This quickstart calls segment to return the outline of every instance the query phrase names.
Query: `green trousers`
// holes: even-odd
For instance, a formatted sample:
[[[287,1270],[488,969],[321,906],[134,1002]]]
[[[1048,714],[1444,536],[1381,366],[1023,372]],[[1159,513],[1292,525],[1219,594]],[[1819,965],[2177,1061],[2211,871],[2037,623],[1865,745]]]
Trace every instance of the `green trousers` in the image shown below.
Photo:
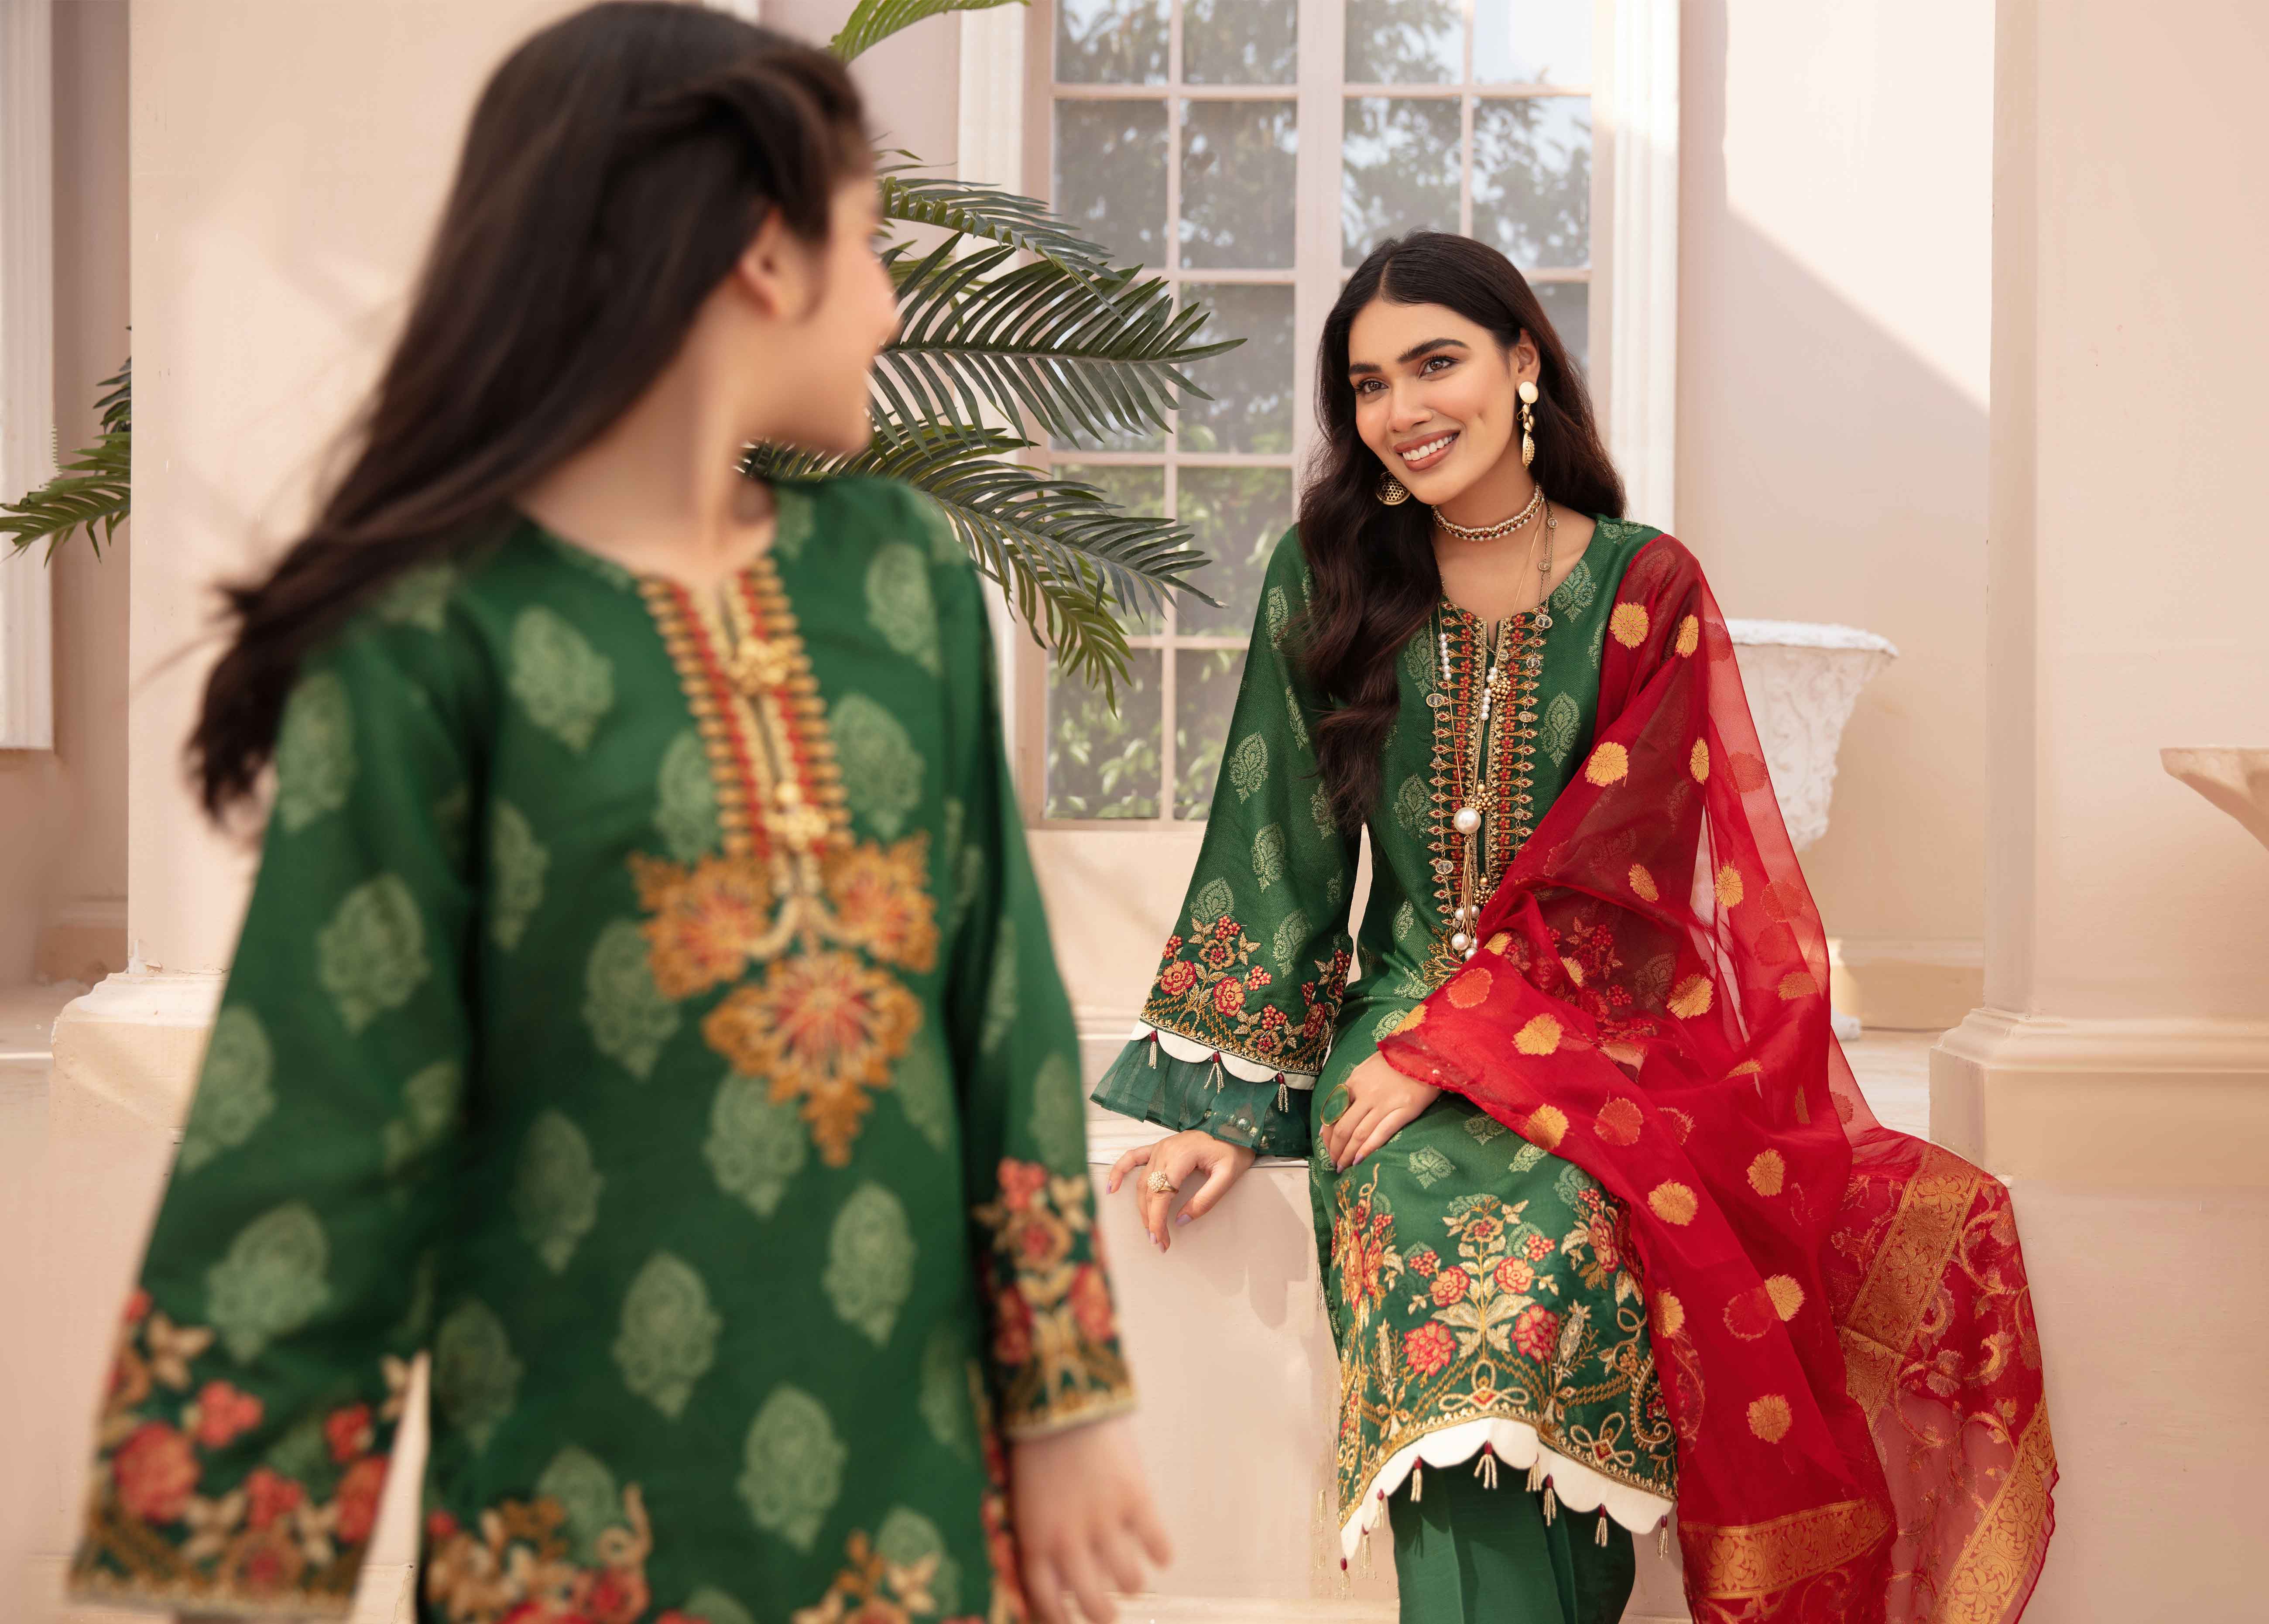
[[[1631,1534],[1600,1513],[1574,1513],[1561,1506],[1548,1525],[1540,1493],[1529,1493],[1521,1476],[1507,1471],[1500,1487],[1486,1488],[1467,1467],[1424,1470],[1422,1495],[1414,1502],[1406,1488],[1391,1496],[1389,1510],[1403,1624],[1616,1624],[1636,1582]],[[1608,1525],[1607,1544],[1596,1543],[1601,1524]]]

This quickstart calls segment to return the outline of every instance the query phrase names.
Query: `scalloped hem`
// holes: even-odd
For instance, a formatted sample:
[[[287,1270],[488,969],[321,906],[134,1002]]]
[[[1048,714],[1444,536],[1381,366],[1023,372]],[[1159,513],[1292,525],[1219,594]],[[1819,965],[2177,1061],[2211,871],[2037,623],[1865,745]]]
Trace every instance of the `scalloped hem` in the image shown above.
[[[1225,1052],[1182,1034],[1137,1021],[1128,1041],[1156,1041],[1171,1058],[1195,1064],[1216,1063],[1229,1074],[1248,1082],[1271,1083],[1297,1091],[1312,1090],[1318,1074],[1284,1070]]]
[[[1541,1466],[1545,1485],[1558,1502],[1577,1512],[1590,1513],[1604,1510],[1615,1522],[1636,1536],[1659,1529],[1674,1508],[1671,1500],[1615,1480],[1542,1444],[1534,1427],[1509,1418],[1492,1416],[1445,1427],[1426,1434],[1402,1447],[1374,1473],[1356,1510],[1340,1529],[1343,1563],[1352,1560],[1364,1538],[1387,1517],[1387,1500],[1420,1465],[1448,1468],[1474,1459],[1486,1448],[1507,1471],[1526,1473]]]

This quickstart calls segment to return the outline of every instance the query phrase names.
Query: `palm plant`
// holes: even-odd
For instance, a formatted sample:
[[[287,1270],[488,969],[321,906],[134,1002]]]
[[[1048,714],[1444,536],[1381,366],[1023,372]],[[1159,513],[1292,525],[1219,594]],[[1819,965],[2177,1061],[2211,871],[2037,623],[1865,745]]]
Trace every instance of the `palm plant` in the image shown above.
[[[0,539],[5,539],[11,557],[44,539],[48,561],[65,541],[82,529],[98,554],[129,515],[130,502],[130,360],[100,387],[106,392],[97,401],[103,432],[97,441],[62,464],[55,476],[17,501],[0,504]]]

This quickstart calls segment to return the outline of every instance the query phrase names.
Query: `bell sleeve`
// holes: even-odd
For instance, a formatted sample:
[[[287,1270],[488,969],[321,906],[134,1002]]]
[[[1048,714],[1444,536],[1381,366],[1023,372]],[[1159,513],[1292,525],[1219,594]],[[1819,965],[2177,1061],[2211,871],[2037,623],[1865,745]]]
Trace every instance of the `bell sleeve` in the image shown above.
[[[256,884],[137,1288],[125,1308],[98,1424],[97,1457],[69,1585],[75,1598],[224,1616],[347,1617],[376,1518],[414,1355],[424,1346],[432,1298],[432,1248],[442,1226],[471,1052],[465,971],[475,908],[466,838],[470,816],[467,708],[479,673],[463,642],[420,626],[367,624],[307,663],[285,710],[276,748],[277,786]]]
[[[1047,925],[1008,774],[988,624],[974,572],[960,561],[940,573],[940,616],[949,643],[949,771],[957,786],[947,820],[956,839],[947,855],[947,1031],[959,1087],[974,1244],[985,1288],[989,1383],[1004,1434],[1011,1439],[1033,1438],[1131,1410],[1134,1397],[1096,1227],[1072,1012],[1056,967]]]
[[[1175,1131],[1198,1130],[1267,1155],[1304,1158],[1312,1149],[1307,1099],[1328,1052],[1352,957],[1348,923],[1356,867],[1355,844],[1339,829],[1319,773],[1312,737],[1320,710],[1286,643],[1308,601],[1309,579],[1296,532],[1280,541],[1268,570],[1198,864],[1134,1033],[1090,1097],[1110,1110]]]

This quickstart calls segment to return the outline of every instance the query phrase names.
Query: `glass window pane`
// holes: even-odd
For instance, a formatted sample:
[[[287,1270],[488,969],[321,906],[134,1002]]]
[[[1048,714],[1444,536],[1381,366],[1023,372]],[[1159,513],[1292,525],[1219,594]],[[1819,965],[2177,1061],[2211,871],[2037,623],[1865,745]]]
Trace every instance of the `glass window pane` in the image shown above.
[[[1213,336],[1242,338],[1240,347],[1193,366],[1190,376],[1214,399],[1186,398],[1180,406],[1179,444],[1183,451],[1290,454],[1292,436],[1293,290],[1290,285],[1190,284],[1194,295],[1213,304],[1215,314],[1208,329]]]
[[[1059,462],[1050,471],[1058,477],[1094,486],[1120,508],[1131,514],[1155,518],[1164,517],[1164,473],[1163,468]],[[1120,617],[1122,626],[1130,635],[1164,631],[1164,613],[1143,606],[1131,614],[1122,610]]]
[[[1589,284],[1584,281],[1534,284],[1534,288],[1548,319],[1578,369],[1588,374]]]
[[[1169,48],[1168,0],[1058,0],[1055,77],[1061,83],[1164,83],[1167,77]]]
[[[1347,0],[1345,10],[1345,80],[1352,84],[1456,83],[1460,80],[1463,63],[1464,29],[1460,0]]]
[[[1185,103],[1181,242],[1182,263],[1195,268],[1290,269],[1293,262],[1297,129],[1295,103],[1285,101],[1206,101]]]
[[[1183,649],[1176,651],[1177,702],[1176,733],[1177,759],[1176,816],[1201,821],[1207,817],[1219,771],[1245,657],[1243,649]]]
[[[1058,102],[1056,108],[1054,196],[1056,212],[1083,234],[1133,263],[1163,264],[1167,183],[1167,128],[1164,100]]]
[[[1297,77],[1297,0],[1186,0],[1183,26],[1186,81],[1194,84],[1292,84]]]
[[[1476,0],[1474,13],[1474,78],[1476,82],[1585,85],[1592,82],[1593,0]]]
[[[1454,100],[1356,98],[1347,102],[1344,122],[1341,200],[1343,254],[1350,267],[1384,240],[1419,228],[1456,232],[1460,222],[1460,140],[1459,104]]]
[[[1053,818],[1155,818],[1160,816],[1161,651],[1154,649],[1130,650],[1129,679],[1120,685],[1115,714],[1098,693],[1052,667],[1048,682],[1046,817]]]
[[[1179,624],[1182,632],[1244,635],[1253,624],[1260,586],[1275,545],[1292,521],[1295,505],[1290,469],[1217,469],[1185,467],[1179,474],[1178,516],[1214,562],[1197,574],[1194,583],[1221,602],[1218,609],[1190,597],[1180,600]]]
[[[1473,235],[1496,247],[1525,269],[1537,267],[1580,267],[1589,263],[1592,145],[1591,106],[1588,97],[1552,97],[1478,101],[1474,111]]]

